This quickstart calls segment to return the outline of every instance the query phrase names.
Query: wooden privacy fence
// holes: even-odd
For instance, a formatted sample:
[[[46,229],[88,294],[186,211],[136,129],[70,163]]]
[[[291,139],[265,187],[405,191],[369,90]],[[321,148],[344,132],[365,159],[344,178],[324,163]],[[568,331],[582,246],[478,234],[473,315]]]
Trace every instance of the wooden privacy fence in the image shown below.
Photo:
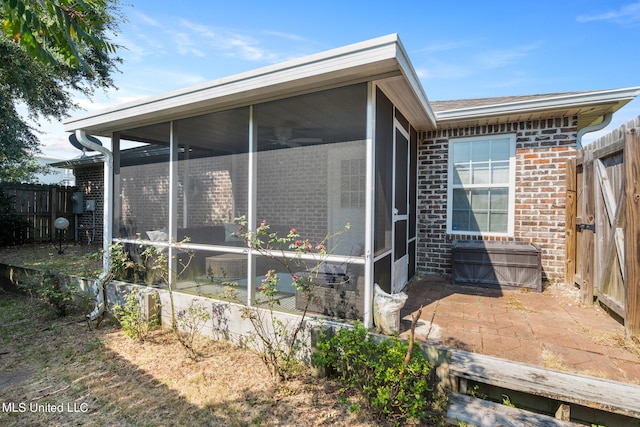
[[[15,213],[27,220],[29,225],[26,236],[29,241],[51,241],[56,239],[56,231],[53,225],[56,218],[65,217],[70,223],[69,228],[66,232],[66,239],[73,239],[76,225],[74,220],[72,194],[77,190],[73,187],[67,187],[33,184],[19,184],[1,183],[0,188],[11,200]]]
[[[627,335],[640,337],[640,227],[640,116],[580,151],[575,159],[568,162],[567,171],[566,236],[566,283],[580,286],[583,303],[592,304],[595,298],[624,321]]]

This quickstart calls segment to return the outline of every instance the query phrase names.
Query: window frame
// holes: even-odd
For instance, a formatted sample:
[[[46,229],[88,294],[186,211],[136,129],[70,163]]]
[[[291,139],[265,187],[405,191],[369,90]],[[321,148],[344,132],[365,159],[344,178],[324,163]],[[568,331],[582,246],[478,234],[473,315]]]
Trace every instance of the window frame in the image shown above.
[[[513,237],[514,233],[515,211],[515,189],[516,167],[516,134],[500,134],[498,135],[491,135],[457,138],[453,138],[449,139],[448,156],[447,181],[447,218],[446,225],[448,234],[457,235],[484,236],[502,236]],[[509,176],[507,184],[454,184],[454,146],[456,143],[469,142],[478,142],[509,138]],[[502,188],[507,189],[508,193],[507,228],[507,232],[461,230],[453,230],[453,190],[460,189],[470,190],[475,189],[490,189],[492,188]]]

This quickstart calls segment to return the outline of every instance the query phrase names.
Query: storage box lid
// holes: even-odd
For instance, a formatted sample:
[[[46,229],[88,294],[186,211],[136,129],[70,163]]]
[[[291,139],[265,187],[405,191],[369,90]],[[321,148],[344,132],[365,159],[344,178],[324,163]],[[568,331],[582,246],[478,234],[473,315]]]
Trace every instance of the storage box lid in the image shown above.
[[[451,247],[455,250],[465,250],[474,251],[481,250],[507,252],[525,252],[529,253],[534,252],[540,252],[541,250],[537,244],[528,242],[510,242],[492,241],[470,240],[454,240]]]

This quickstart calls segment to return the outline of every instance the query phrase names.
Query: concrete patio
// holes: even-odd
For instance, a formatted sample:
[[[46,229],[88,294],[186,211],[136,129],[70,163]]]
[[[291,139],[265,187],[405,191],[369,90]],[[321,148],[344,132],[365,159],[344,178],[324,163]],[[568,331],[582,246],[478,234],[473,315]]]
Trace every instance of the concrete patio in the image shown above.
[[[408,336],[411,314],[423,306],[421,318],[416,329],[416,340],[431,344],[474,352],[529,364],[634,384],[640,384],[640,344],[633,345],[626,341],[624,327],[598,306],[587,307],[580,304],[577,290],[551,286],[540,293],[527,291],[490,289],[450,284],[450,279],[437,276],[424,276],[413,282],[407,292],[409,297],[401,313],[401,336]]]

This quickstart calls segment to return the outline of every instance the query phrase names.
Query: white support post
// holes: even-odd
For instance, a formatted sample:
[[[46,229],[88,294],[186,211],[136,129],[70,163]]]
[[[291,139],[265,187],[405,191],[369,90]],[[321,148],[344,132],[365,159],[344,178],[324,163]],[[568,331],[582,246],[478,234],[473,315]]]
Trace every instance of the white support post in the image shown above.
[[[254,108],[250,105],[249,116],[249,144],[248,167],[248,198],[247,231],[251,233],[255,231],[256,218],[257,214],[256,210],[257,196],[257,126],[254,116]],[[248,252],[247,273],[247,306],[253,306],[255,302],[255,288],[256,264],[254,254],[249,246]]]
[[[171,283],[167,284],[173,289],[177,278],[176,273],[177,265],[175,244],[177,237],[177,204],[178,162],[178,139],[176,133],[176,124],[171,120],[170,127],[169,184],[169,217],[168,232],[169,236],[168,259],[168,279]]]
[[[365,266],[364,273],[365,281],[364,304],[364,327],[369,328],[373,326],[372,306],[373,302],[374,260],[374,228],[375,177],[374,173],[375,157],[374,143],[375,131],[375,86],[369,81],[368,86],[367,108],[366,153],[366,178],[365,221]]]

